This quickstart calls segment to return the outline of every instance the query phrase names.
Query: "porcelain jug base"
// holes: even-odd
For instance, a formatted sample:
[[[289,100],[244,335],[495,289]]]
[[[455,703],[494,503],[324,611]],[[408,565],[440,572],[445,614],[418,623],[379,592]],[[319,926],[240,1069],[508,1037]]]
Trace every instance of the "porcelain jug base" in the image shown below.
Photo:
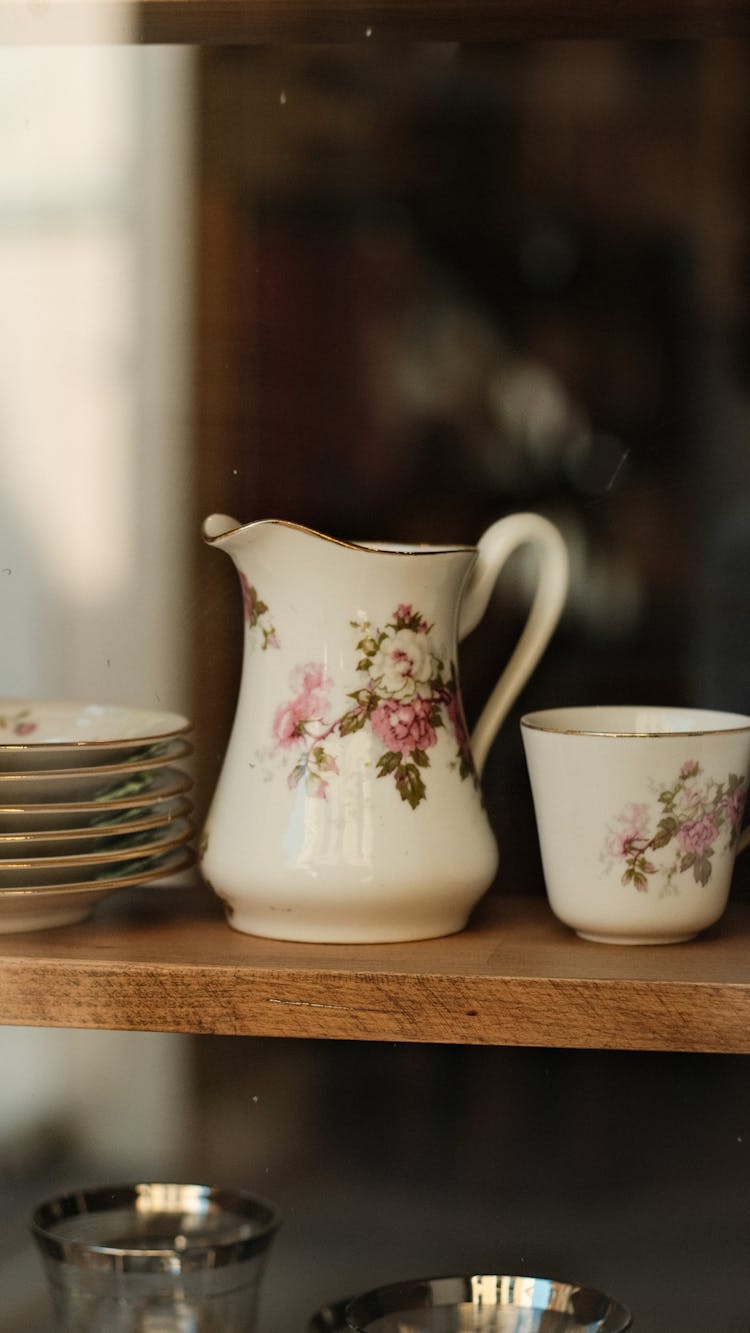
[[[398,943],[443,937],[460,932],[466,927],[470,911],[431,913],[405,913],[401,918],[384,920],[376,917],[361,919],[355,922],[323,920],[317,915],[270,909],[263,911],[248,909],[237,910],[225,902],[224,906],[227,922],[232,928],[240,933],[288,942],[349,945]]]

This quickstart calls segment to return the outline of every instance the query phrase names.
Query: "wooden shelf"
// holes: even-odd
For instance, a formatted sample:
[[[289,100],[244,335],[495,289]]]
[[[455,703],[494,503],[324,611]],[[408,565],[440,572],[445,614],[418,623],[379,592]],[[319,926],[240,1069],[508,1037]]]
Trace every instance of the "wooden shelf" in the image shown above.
[[[750,35],[750,8],[746,0],[437,0],[273,0],[55,0],[51,5],[32,4],[27,0],[5,0],[0,10],[0,43],[107,41],[200,44],[330,43],[404,40],[482,42],[521,39],[612,38],[703,38]]]
[[[281,943],[242,935],[230,930],[208,891],[163,887],[125,892],[112,899],[86,925],[0,938],[0,1022],[7,1024],[384,1041],[750,1053],[750,903],[734,904],[716,929],[687,945],[633,948],[596,945],[580,940],[553,919],[544,899],[489,895],[467,931],[445,939],[389,946],[324,946]]]

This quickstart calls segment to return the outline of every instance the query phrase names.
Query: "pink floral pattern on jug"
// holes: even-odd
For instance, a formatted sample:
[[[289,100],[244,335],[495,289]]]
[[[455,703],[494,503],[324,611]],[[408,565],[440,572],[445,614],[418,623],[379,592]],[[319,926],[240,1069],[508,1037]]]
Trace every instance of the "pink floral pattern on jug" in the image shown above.
[[[392,777],[400,797],[414,809],[428,796],[424,776],[430,765],[429,751],[437,744],[438,730],[448,724],[457,746],[454,764],[462,780],[475,773],[458,693],[455,665],[443,662],[431,639],[432,626],[410,604],[398,604],[391,620],[381,629],[364,619],[350,622],[359,635],[355,647],[358,658],[355,669],[365,679],[347,694],[352,706],[331,720],[329,694],[335,683],[320,663],[310,662],[295,668],[290,677],[291,697],[276,710],[271,727],[275,750],[298,752],[287,779],[290,788],[304,781],[307,794],[325,800],[330,779],[340,774],[336,758],[325,745],[333,736],[345,737],[368,726],[384,747],[376,765],[379,777]]]
[[[279,518],[244,523],[218,512],[205,518],[201,529],[208,545],[230,557],[241,580],[243,621],[242,668],[234,722],[206,821],[200,859],[201,873],[221,899],[233,928],[249,934],[320,943],[377,943],[432,938],[460,930],[497,873],[499,849],[481,797],[479,778],[495,737],[549,642],[563,609],[568,581],[568,551],[559,530],[540,514],[522,513],[502,515],[471,544],[377,541],[349,542]],[[459,646],[483,620],[502,569],[517,550],[528,547],[535,549],[535,575],[522,631],[498,654],[487,654],[495,681],[474,723],[469,744],[459,696]]]
[[[658,878],[664,892],[676,892],[679,886],[676,882],[681,875],[690,874],[695,882],[705,886],[711,879],[713,858],[719,839],[726,838],[726,847],[732,848],[739,837],[746,795],[746,785],[743,779],[732,773],[723,783],[705,775],[699,763],[691,758],[684,762],[674,783],[660,792],[656,808],[648,803],[630,802],[624,806],[607,832],[602,856],[609,870],[617,862],[624,863],[621,883],[647,893],[652,879]],[[670,846],[667,864],[657,865],[651,854]]]
[[[249,629],[259,629],[261,636],[261,648],[264,652],[268,647],[279,648],[280,644],[274,627],[270,620],[268,613],[269,609],[267,605],[258,595],[257,591],[244,574],[240,572],[240,580],[243,603],[243,610],[246,623]]]

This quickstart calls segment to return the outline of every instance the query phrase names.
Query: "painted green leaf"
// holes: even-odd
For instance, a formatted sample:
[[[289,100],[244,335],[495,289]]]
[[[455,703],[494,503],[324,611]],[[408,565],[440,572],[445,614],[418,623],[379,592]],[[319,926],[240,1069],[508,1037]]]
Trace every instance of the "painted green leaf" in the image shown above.
[[[379,776],[385,776],[394,772],[398,769],[401,763],[401,755],[396,752],[389,751],[380,756],[376,766],[380,771]]]
[[[355,709],[343,715],[340,722],[339,727],[341,735],[349,735],[363,728],[366,720],[366,714],[365,710]]]
[[[673,815],[666,815],[658,822],[657,831],[651,841],[651,846],[656,849],[666,846],[679,829],[679,822]]]
[[[695,858],[693,869],[693,875],[696,881],[702,885],[705,886],[711,878],[712,870],[711,862],[708,855],[705,855]]]
[[[397,788],[402,800],[407,801],[414,810],[426,795],[426,788],[416,765],[407,764],[401,766],[395,774]]]

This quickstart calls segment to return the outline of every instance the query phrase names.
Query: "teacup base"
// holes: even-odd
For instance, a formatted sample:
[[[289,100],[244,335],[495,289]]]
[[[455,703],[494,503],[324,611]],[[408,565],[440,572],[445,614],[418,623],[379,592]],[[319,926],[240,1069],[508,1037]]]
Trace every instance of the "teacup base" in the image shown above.
[[[676,944],[685,942],[695,939],[699,931],[652,937],[646,936],[612,935],[576,930],[576,934],[582,939],[597,943],[632,946],[644,945],[648,946]]]

